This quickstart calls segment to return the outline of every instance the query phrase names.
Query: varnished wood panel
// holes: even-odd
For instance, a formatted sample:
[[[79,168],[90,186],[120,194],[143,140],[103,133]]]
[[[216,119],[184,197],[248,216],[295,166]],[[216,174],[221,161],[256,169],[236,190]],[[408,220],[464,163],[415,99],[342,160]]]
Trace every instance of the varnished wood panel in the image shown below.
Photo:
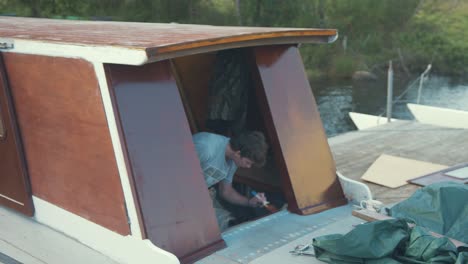
[[[272,145],[281,174],[284,191],[291,211],[301,214],[308,214],[346,203],[343,193],[336,174],[335,166],[315,101],[305,73],[298,49],[294,46],[267,46],[254,49],[260,82],[264,89],[258,89],[258,98],[264,98],[265,102],[261,105],[269,135],[273,139]]]
[[[155,245],[173,253],[185,262],[189,262],[206,255],[223,246],[212,205],[192,139],[188,123],[175,81],[168,60],[143,66],[108,65],[107,70],[114,93],[127,148],[136,189],[138,196],[147,236]]]
[[[28,174],[24,158],[23,149],[20,134],[18,130],[16,119],[15,109],[11,99],[8,81],[2,57],[2,53],[0,53],[0,204],[4,205],[23,213],[29,216],[33,215],[34,210],[31,198],[31,193]]]
[[[215,53],[209,54],[200,54],[173,59],[175,73],[179,79],[180,85],[179,89],[184,93],[186,102],[185,101],[186,112],[191,112],[186,116],[193,119],[191,130],[194,133],[201,131],[205,131],[205,123],[207,115],[208,105],[208,96],[209,92],[208,85],[213,73],[213,67],[215,59]]]
[[[6,37],[56,43],[66,43],[83,46],[105,46],[122,47],[146,51],[149,58],[156,58],[168,54],[211,47],[229,46],[233,44],[239,47],[246,43],[258,45],[280,43],[321,42],[329,42],[329,37],[337,36],[337,31],[333,29],[272,28],[264,27],[226,27],[203,25],[165,24],[126,22],[80,21],[10,17],[0,17],[0,37]]]
[[[33,195],[116,232],[126,235],[130,233],[125,210],[124,199],[106,118],[103,107],[99,88],[92,64],[83,60],[8,53],[4,57],[13,97],[18,116],[19,124],[23,139],[27,164],[31,180]]]

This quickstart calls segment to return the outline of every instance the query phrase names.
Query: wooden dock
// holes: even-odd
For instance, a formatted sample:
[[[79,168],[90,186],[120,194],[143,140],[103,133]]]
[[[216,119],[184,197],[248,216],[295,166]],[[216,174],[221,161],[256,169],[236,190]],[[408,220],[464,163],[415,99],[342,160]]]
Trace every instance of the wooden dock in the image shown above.
[[[350,132],[329,138],[329,142],[336,164],[337,170],[341,172],[346,177],[366,183],[370,188],[375,199],[387,204],[397,202],[407,198],[420,187],[410,184],[397,188],[393,189],[360,180],[360,178],[377,158],[382,154],[386,154],[411,159],[451,166],[468,161],[468,130],[441,127],[410,121],[397,121],[370,129]]]

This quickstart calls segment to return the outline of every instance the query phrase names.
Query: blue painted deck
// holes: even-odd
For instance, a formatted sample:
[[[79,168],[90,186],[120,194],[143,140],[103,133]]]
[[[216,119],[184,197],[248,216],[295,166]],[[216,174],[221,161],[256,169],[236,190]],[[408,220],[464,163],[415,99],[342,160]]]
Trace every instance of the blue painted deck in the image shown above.
[[[285,210],[273,214],[255,221],[245,223],[223,232],[222,236],[227,244],[227,248],[223,249],[208,257],[198,262],[199,264],[226,263],[263,263],[258,261],[263,257],[267,257],[271,254],[289,244],[294,244],[295,240],[299,244],[304,242],[299,242],[303,238],[307,237],[315,232],[326,228],[340,221],[347,219],[345,223],[341,224],[345,229],[347,233],[354,225],[362,222],[362,220],[352,217],[351,213],[353,209],[351,205],[346,205],[316,214],[304,216],[293,214]],[[293,256],[288,252],[295,247],[291,245],[289,249],[282,250],[280,259],[283,261],[288,257],[299,258],[298,256]],[[301,256],[299,257],[304,258],[310,262],[313,257]],[[270,261],[266,263],[276,263]],[[285,262],[275,262],[278,263],[287,263]],[[310,242],[311,238],[306,240]]]

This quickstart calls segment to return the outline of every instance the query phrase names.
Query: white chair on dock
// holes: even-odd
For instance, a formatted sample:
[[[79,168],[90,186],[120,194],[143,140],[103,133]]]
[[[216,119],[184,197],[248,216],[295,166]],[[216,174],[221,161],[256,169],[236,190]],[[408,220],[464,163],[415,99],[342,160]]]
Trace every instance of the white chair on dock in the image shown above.
[[[354,180],[351,179],[344,176],[339,172],[337,171],[336,173],[338,177],[344,193],[346,198],[351,202],[355,204],[360,204],[361,202],[362,201],[373,200],[373,197],[371,191],[367,185],[361,182]]]

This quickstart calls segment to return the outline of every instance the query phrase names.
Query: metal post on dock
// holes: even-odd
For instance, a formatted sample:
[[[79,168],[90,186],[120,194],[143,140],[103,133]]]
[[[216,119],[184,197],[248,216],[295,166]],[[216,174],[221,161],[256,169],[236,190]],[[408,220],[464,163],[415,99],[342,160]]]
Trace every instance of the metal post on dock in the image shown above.
[[[393,99],[392,101],[393,95],[393,74],[392,61],[389,61],[388,75],[387,86],[387,122],[390,123],[391,121],[392,111],[392,107]]]
[[[432,65],[430,64],[429,64],[424,72],[421,74],[420,79],[419,87],[418,91],[417,100],[417,104],[421,103],[420,102],[421,94],[424,80],[426,76],[430,70]]]

